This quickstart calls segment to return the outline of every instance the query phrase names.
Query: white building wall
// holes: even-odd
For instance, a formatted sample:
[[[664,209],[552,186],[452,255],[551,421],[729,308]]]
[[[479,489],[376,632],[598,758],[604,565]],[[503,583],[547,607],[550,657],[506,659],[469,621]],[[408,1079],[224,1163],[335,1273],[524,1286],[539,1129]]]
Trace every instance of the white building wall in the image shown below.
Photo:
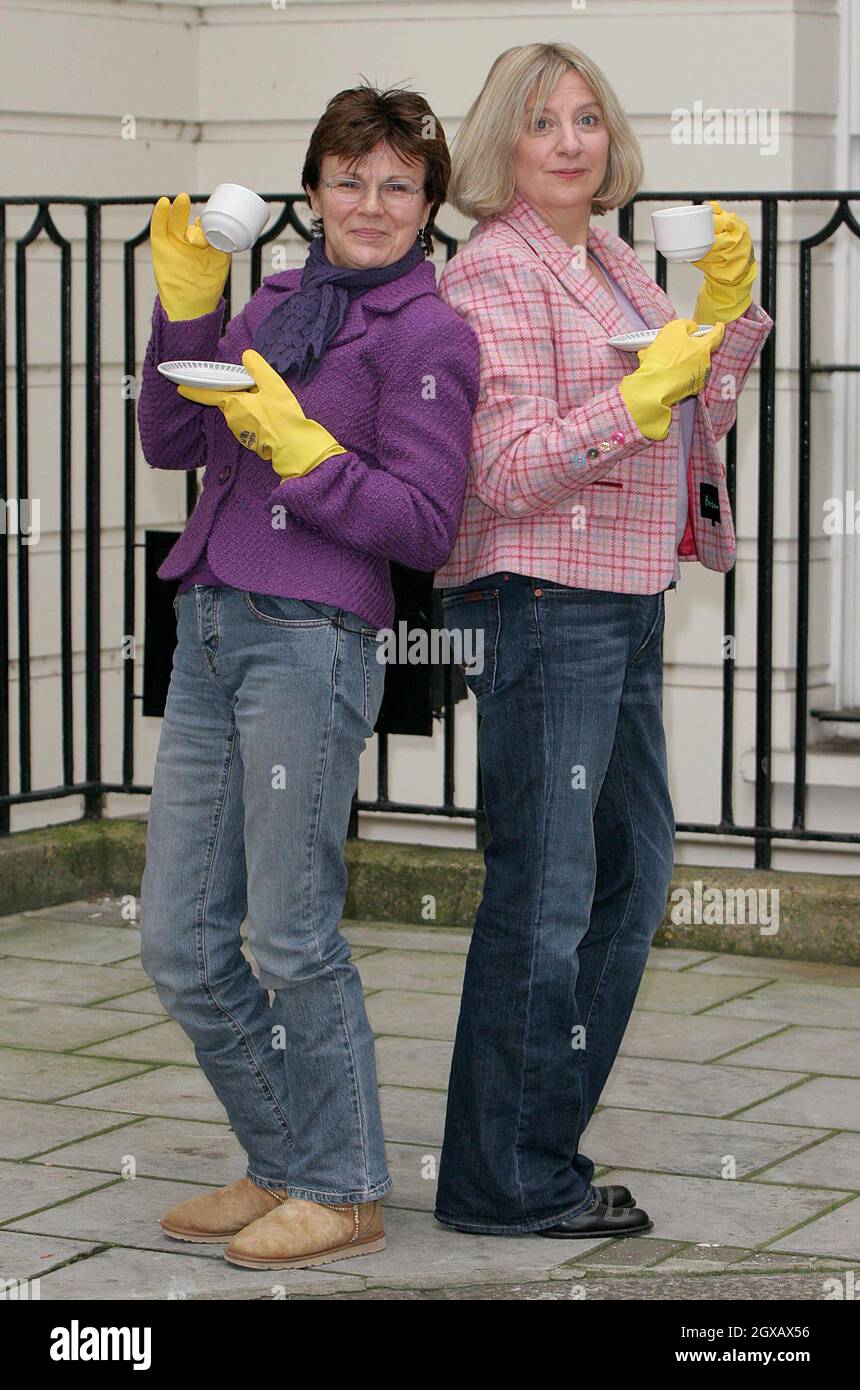
[[[120,778],[123,447],[121,240],[144,228],[159,193],[207,193],[218,181],[237,180],[265,193],[296,191],[307,139],[329,96],[365,77],[381,85],[405,83],[425,93],[451,140],[495,56],[509,45],[540,40],[570,41],[598,61],[619,93],[644,148],[647,190],[776,190],[845,187],[856,152],[850,134],[860,104],[844,54],[859,31],[856,0],[573,0],[515,4],[510,0],[313,0],[216,0],[200,6],[141,0],[2,0],[0,163],[4,195],[136,195],[150,200],[138,208],[105,210],[102,281],[102,478],[103,776]],[[28,253],[30,494],[41,498],[41,541],[31,548],[33,786],[60,781],[58,570],[58,251],[43,234]],[[722,664],[722,580],[687,564],[678,593],[668,595],[665,710],[677,820],[718,819]],[[774,546],[774,813],[777,824],[790,822],[796,541],[797,255],[786,243],[825,224],[832,204],[781,206]],[[857,385],[815,377],[810,706],[833,704],[845,687],[841,675],[859,566],[845,568],[848,539],[827,538],[818,522],[823,501],[853,476],[855,444],[837,432]],[[736,680],[734,813],[740,824],[753,820],[757,449],[758,395],[754,376],[741,401],[738,471],[738,640]],[[81,209],[56,207],[53,219],[73,248],[73,434],[77,777],[83,777],[84,219]],[[670,113],[698,102],[705,108],[753,108],[779,112],[779,148],[673,143]],[[809,824],[822,829],[860,831],[858,753],[844,739],[834,751],[810,751]],[[840,240],[815,252],[816,360],[847,360],[845,286],[857,267],[843,230]],[[441,727],[433,739],[390,739],[390,792],[398,800],[433,802],[441,796]],[[184,516],[184,477],[153,471],[138,457],[138,534],[151,527],[179,528]],[[472,845],[470,823],[364,816],[362,835]],[[856,868],[860,857],[846,848],[776,844],[774,866],[839,871]],[[474,701],[457,706],[458,802],[474,804]],[[693,862],[751,863],[748,841],[680,840],[677,857]],[[14,349],[14,240],[31,225],[33,206],[7,210],[8,353]],[[146,247],[138,252],[137,359],[145,348],[155,288]],[[75,797],[14,810],[16,830],[79,816],[81,801]],[[161,721],[137,717],[136,780],[149,781]],[[692,312],[699,273],[672,266],[668,288],[680,315]],[[635,248],[652,269],[648,210],[637,210]],[[14,487],[14,369],[8,368],[10,494]],[[248,291],[247,256],[235,258],[233,311]],[[361,796],[375,794],[375,750],[371,744],[362,763]],[[145,798],[110,797],[109,814],[146,810]],[[438,219],[443,229],[465,236],[469,224],[448,207]],[[138,632],[142,632],[143,558],[138,550]],[[747,217],[758,238],[756,205],[727,202]],[[305,245],[285,239],[289,262],[302,263]],[[15,653],[15,581],[11,570],[13,657]]]

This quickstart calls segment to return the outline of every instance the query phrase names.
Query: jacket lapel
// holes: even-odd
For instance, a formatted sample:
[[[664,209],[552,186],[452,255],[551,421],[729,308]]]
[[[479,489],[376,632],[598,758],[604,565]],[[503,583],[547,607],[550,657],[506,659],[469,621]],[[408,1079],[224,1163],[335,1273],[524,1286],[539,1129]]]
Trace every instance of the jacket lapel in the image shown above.
[[[581,252],[567,245],[563,238],[547,224],[522,196],[517,195],[510,208],[500,217],[517,232],[556,276],[568,292],[605,330],[608,336],[630,331],[630,323],[614,297],[588,271],[581,268]],[[647,274],[635,254],[622,239],[602,227],[589,227],[587,249],[613,277],[650,327],[659,327],[676,315],[672,305]]]
[[[589,232],[589,248],[600,261],[609,267],[612,274],[628,298],[649,326],[657,328],[678,316],[669,298],[648,273],[634,250],[621,238],[602,227],[594,227]],[[592,235],[595,240],[594,250],[591,244]]]

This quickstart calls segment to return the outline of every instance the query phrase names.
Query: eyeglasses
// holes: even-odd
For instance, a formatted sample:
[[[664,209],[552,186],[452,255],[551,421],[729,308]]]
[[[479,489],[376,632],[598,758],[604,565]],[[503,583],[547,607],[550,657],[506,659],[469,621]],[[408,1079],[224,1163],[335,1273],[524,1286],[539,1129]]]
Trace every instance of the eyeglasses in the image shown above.
[[[369,186],[362,180],[346,176],[341,176],[330,180],[323,178],[321,180],[339,202],[346,205],[359,203],[365,197]],[[404,206],[410,203],[414,196],[422,190],[407,179],[390,179],[377,186],[380,197],[384,204],[395,206]]]

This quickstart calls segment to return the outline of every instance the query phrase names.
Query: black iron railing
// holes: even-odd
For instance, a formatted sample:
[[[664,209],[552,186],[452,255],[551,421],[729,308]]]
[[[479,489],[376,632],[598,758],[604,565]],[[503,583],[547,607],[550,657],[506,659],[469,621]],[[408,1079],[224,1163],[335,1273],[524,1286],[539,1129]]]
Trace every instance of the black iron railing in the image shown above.
[[[9,833],[11,806],[82,795],[85,817],[99,817],[107,793],[148,794],[151,786],[135,782],[136,664],[130,659],[123,666],[121,765],[118,779],[105,779],[102,769],[102,644],[101,601],[102,213],[109,207],[141,208],[141,230],[123,242],[124,374],[135,380],[142,354],[135,332],[136,249],[148,240],[152,197],[84,198],[0,197],[0,348],[7,363],[7,207],[34,207],[31,226],[14,241],[14,369],[16,417],[12,497],[29,498],[29,376],[27,354],[27,250],[44,233],[59,251],[59,453],[56,480],[59,497],[59,593],[60,670],[58,720],[61,774],[55,785],[33,788],[30,627],[31,613],[29,549],[18,536],[15,548],[18,680],[15,749],[18,790],[11,791],[12,767],[9,541],[7,529],[0,526],[0,834]],[[755,790],[754,824],[737,824],[733,813],[735,669],[731,647],[723,666],[720,813],[717,823],[678,822],[678,831],[747,838],[754,842],[756,867],[769,866],[773,840],[860,843],[860,832],[817,831],[806,826],[812,377],[815,373],[860,372],[860,364],[819,364],[812,362],[812,251],[842,227],[860,238],[860,225],[849,207],[860,191],[761,192],[727,191],[717,195],[723,205],[752,204],[760,215],[758,299],[776,323],[759,359],[757,587],[756,591]],[[791,826],[772,824],[772,730],[773,552],[778,216],[781,203],[833,203],[833,213],[819,231],[799,241],[798,474],[794,806]],[[84,777],[78,777],[74,750],[75,710],[73,670],[72,473],[72,243],[57,228],[51,209],[74,206],[85,212],[84,594]],[[455,803],[455,724],[452,700],[445,698],[440,801],[434,805],[393,801],[388,786],[388,735],[378,735],[377,797],[354,803],[353,830],[357,811],[385,811],[476,820],[483,831],[480,773],[475,807]],[[122,606],[124,635],[135,633],[139,542],[135,488],[138,455],[134,395],[128,392],[124,405],[124,550]],[[287,230],[306,240],[310,234],[296,209],[305,203],[301,194],[263,194],[267,202],[284,206],[250,253],[251,292],[261,284],[263,251]],[[715,195],[671,191],[644,193],[618,211],[618,233],[632,245],[635,204],[698,202]],[[0,396],[0,504],[9,499],[8,370]],[[724,635],[735,636],[736,586],[734,570],[724,578]],[[735,426],[726,439],[727,484],[734,513],[737,447]],[[198,478],[193,472],[186,477],[186,508],[190,513],[198,496]],[[667,264],[657,252],[654,278],[665,289]],[[440,231],[436,237],[450,258],[458,242]],[[231,273],[224,290],[230,319]],[[451,669],[446,670],[444,687],[450,697]]]

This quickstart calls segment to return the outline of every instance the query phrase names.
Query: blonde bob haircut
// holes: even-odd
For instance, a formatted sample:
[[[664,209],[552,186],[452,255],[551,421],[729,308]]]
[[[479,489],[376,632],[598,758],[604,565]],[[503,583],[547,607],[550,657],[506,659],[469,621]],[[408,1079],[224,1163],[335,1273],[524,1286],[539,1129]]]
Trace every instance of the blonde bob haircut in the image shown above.
[[[530,95],[536,99],[532,120],[536,122],[558,80],[570,69],[580,74],[591,89],[603,113],[610,137],[606,173],[590,205],[595,216],[629,202],[644,177],[641,151],[631,125],[611,85],[596,64],[578,49],[564,43],[536,43],[509,48],[494,60],[482,88],[463,121],[452,144],[452,172],[446,200],[466,216],[479,219],[506,211],[516,194],[512,161],[515,143],[526,127],[525,108]]]

